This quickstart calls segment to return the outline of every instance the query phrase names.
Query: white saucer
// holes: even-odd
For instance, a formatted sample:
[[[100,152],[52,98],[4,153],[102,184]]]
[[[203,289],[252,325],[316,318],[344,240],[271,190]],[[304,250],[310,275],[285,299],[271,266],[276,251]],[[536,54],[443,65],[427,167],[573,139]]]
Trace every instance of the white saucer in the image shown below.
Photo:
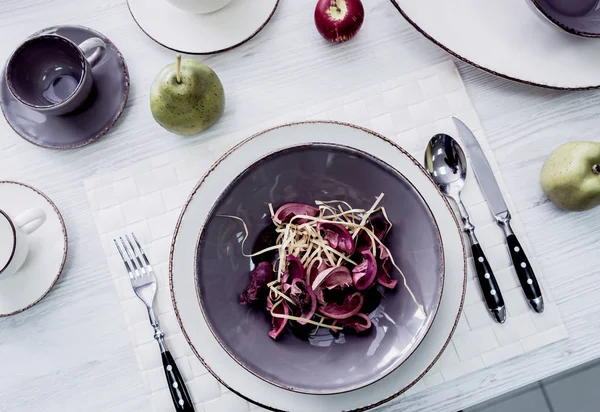
[[[533,5],[532,0],[391,0],[406,19],[427,38],[457,58],[496,75],[520,82],[549,88],[564,89],[586,89],[600,87],[600,40],[574,36],[551,24]]]
[[[195,14],[186,12],[177,8],[164,0],[128,0],[129,9],[134,19],[141,29],[152,39],[163,46],[178,52],[190,54],[209,54],[225,51],[235,47],[247,41],[256,35],[267,23],[275,11],[280,0],[232,0],[230,4],[217,11],[206,14]]]
[[[355,126],[332,122],[306,122],[277,127],[258,134],[235,146],[212,166],[194,189],[182,211],[174,233],[170,259],[170,287],[175,313],[185,338],[196,356],[221,383],[240,396],[265,408],[276,411],[301,412],[315,412],[365,411],[376,407],[399,396],[410,388],[430,370],[450,341],[460,317],[466,289],[466,255],[461,230],[448,202],[434,185],[426,171],[416,160],[394,143],[375,133]],[[445,281],[438,312],[429,331],[421,343],[402,366],[372,385],[346,393],[323,396],[310,395],[280,388],[254,375],[230,357],[212,333],[198,302],[196,281],[194,275],[196,246],[199,233],[215,202],[224,190],[243,170],[265,155],[287,147],[309,144],[314,142],[338,144],[352,147],[372,154],[401,172],[416,188],[427,203],[438,224],[442,239],[445,263]]]
[[[37,230],[28,236],[30,247],[26,260],[22,267],[12,276],[0,279],[0,318],[14,315],[30,308],[41,300],[52,288],[56,283],[63,269],[66,260],[68,243],[66,230],[62,216],[52,201],[38,190],[21,183],[8,181],[0,181],[0,208],[13,217],[26,210],[35,207],[43,209],[47,216],[46,222]]]

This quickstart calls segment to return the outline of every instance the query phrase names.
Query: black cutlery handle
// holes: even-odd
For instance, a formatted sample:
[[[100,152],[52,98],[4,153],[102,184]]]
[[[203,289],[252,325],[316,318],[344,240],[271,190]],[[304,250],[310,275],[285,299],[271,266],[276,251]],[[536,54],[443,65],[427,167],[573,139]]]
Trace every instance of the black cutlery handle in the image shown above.
[[[486,304],[498,322],[503,323],[505,316],[504,301],[497,282],[490,265],[479,243],[472,244],[472,251],[477,275]]]
[[[527,299],[532,300],[540,298],[542,295],[538,282],[532,268],[520,243],[514,234],[510,234],[506,239],[513,264],[522,288]]]
[[[167,350],[161,354],[162,356],[162,360],[169,388],[174,404],[176,412],[194,412],[194,408],[186,388],[184,381],[170,352]]]

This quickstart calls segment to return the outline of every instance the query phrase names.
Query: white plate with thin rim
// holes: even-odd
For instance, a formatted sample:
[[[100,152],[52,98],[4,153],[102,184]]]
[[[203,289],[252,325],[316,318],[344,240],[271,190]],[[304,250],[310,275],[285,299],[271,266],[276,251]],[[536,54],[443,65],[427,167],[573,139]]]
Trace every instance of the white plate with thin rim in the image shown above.
[[[457,58],[496,75],[520,82],[543,87],[561,89],[587,89],[600,87],[600,40],[574,36],[550,23],[529,0],[390,0],[413,26],[430,40]]]
[[[0,181],[0,208],[10,216],[15,217],[29,208],[41,208],[46,214],[46,220],[40,228],[28,236],[29,244],[29,251],[22,267],[14,274],[5,278],[0,278],[0,318],[17,314],[32,307],[48,294],[60,277],[66,261],[68,245],[67,234],[64,222],[57,207],[46,195],[34,188],[22,183],[7,181]]]
[[[187,54],[208,54],[226,51],[242,44],[249,40],[265,27],[276,10],[279,0],[233,0],[228,5],[214,12],[205,14],[197,14],[184,11],[174,6],[165,0],[128,0],[129,9],[136,23],[151,39],[167,48]]]
[[[177,318],[184,335],[196,355],[215,377],[234,392],[255,403],[272,410],[330,412],[373,408],[401,394],[414,385],[435,363],[449,342],[461,314],[466,284],[466,256],[462,237],[458,223],[447,201],[432,182],[425,170],[416,160],[394,143],[375,133],[355,126],[332,122],[306,122],[281,126],[258,134],[237,145],[214,164],[192,192],[180,216],[174,235],[170,258],[170,288]],[[445,284],[438,312],[428,333],[410,358],[399,368],[381,380],[367,387],[343,394],[320,396],[297,393],[274,386],[255,376],[230,357],[214,337],[203,315],[197,298],[194,274],[197,237],[214,203],[229,184],[245,169],[264,155],[287,147],[315,142],[341,144],[370,153],[398,170],[415,186],[427,203],[438,223],[443,245],[446,265]]]

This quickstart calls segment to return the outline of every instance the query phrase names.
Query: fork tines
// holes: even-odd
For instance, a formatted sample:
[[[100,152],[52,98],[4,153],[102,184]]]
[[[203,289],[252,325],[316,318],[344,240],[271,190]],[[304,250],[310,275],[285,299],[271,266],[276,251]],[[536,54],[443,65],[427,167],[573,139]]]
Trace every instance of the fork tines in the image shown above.
[[[142,277],[150,273],[152,269],[149,261],[135,234],[131,233],[133,239],[133,243],[127,234],[123,240],[123,237],[119,237],[121,245],[120,245],[116,238],[113,240],[126,268],[130,278],[133,279]]]

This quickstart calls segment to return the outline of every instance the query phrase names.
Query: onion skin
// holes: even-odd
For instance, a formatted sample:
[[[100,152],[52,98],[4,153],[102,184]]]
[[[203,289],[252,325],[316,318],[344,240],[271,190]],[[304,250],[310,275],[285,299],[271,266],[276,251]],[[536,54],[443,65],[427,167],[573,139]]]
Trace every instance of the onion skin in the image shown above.
[[[360,0],[318,0],[315,10],[314,18],[316,27],[320,34],[327,40],[336,43],[344,42],[349,40],[356,35],[361,27],[364,20],[364,8]]]
[[[366,231],[361,229],[355,241],[355,250],[356,252],[360,252],[364,250],[368,250],[372,248],[373,241]]]
[[[290,222],[293,217],[299,215],[315,217],[319,214],[319,209],[313,206],[299,203],[287,203],[278,208],[274,215],[272,219],[274,223],[279,224]],[[306,223],[306,219],[299,218],[294,220],[295,224],[299,225],[303,223]]]
[[[296,303],[301,312],[301,318],[310,319],[314,316],[317,306],[317,299],[315,294],[311,287],[302,279],[294,279],[292,283],[292,287],[290,295],[291,299]],[[298,320],[297,322],[302,325],[304,325],[308,322]]]
[[[369,317],[365,314],[361,313],[358,313],[347,319],[341,320],[337,320],[335,324],[343,327],[344,332],[353,332],[359,334],[363,333],[367,331],[371,328],[372,323]]]
[[[338,287],[342,289],[352,284],[353,279],[350,273],[349,269],[343,266],[335,266],[337,267],[328,268],[318,273],[311,286],[313,290],[317,290],[323,287],[328,289],[332,289]]]
[[[331,247],[343,253],[353,254],[355,246],[354,242],[350,233],[343,225],[336,223],[325,223],[319,222],[317,225],[317,230],[324,232],[324,237],[328,242]]]
[[[380,262],[377,266],[377,282],[386,288],[390,289],[394,289],[398,282],[396,279],[392,279],[389,273],[391,269],[391,262],[388,260]]]
[[[327,265],[325,263],[322,258],[313,259],[306,269],[305,281],[308,285],[312,285],[317,276],[323,271],[327,269]]]
[[[288,264],[287,270],[292,280],[297,279],[305,279],[305,270],[301,262],[297,257],[291,254],[286,257]]]
[[[379,240],[383,241],[390,229],[390,225],[386,219],[383,216],[379,215],[377,216],[372,216],[369,220],[372,227],[372,231]]]
[[[361,291],[365,290],[371,286],[376,278],[377,274],[377,263],[375,258],[370,250],[365,250],[361,252],[363,259],[360,264],[353,268],[352,273],[354,284],[357,290]]]
[[[273,270],[272,265],[268,262],[260,262],[257,266],[251,273],[251,280],[247,287],[240,296],[240,304],[245,305],[251,305],[264,302],[265,299],[268,292],[267,284],[273,280]]]
[[[391,279],[390,273],[393,269],[389,254],[388,255],[387,250],[379,245],[378,248],[378,255],[379,260],[377,262],[377,282],[381,285],[389,289],[394,289],[399,280]]]
[[[268,334],[272,339],[277,340],[282,334],[288,322],[287,318],[272,317],[272,330]],[[274,309],[274,312],[280,314],[289,315],[289,309],[286,302],[284,301]],[[270,310],[269,305],[267,305],[267,309]]]
[[[347,295],[342,305],[338,305],[334,303],[327,303],[317,308],[317,311],[321,314],[332,319],[347,319],[357,314],[363,305],[364,299],[363,295],[359,292],[356,292],[351,295]]]

